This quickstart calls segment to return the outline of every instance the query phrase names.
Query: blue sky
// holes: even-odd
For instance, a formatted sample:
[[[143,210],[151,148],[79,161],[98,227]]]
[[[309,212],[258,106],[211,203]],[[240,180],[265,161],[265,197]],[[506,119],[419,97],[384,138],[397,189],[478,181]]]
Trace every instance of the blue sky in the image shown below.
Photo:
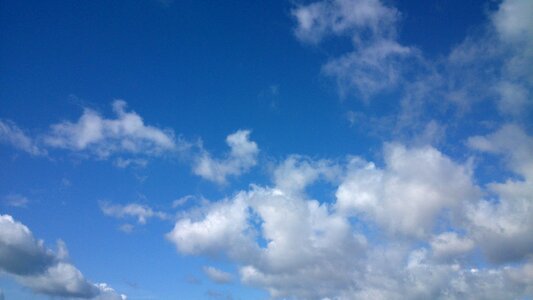
[[[0,2],[0,299],[520,299],[533,298],[533,118],[533,6],[530,0],[476,1],[324,0],[306,1],[179,1],[165,0],[113,1],[7,1]]]

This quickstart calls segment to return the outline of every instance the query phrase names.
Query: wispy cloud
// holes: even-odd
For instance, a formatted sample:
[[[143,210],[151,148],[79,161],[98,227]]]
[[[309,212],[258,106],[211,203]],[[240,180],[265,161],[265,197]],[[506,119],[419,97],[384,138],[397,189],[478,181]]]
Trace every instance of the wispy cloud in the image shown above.
[[[228,273],[211,266],[205,266],[203,269],[204,273],[212,280],[217,283],[222,284],[226,284],[231,282],[232,278],[231,274]]]
[[[0,142],[10,145],[17,149],[21,150],[28,153],[32,155],[45,155],[46,151],[38,146],[37,145],[34,140],[30,137],[21,129],[14,123],[10,121],[0,119]]]
[[[27,197],[24,196],[19,194],[11,194],[4,197],[4,201],[3,201],[5,205],[13,207],[18,207],[22,208],[27,207],[30,201],[29,201]]]
[[[323,68],[324,74],[336,77],[341,95],[345,96],[355,91],[365,99],[368,99],[375,94],[396,86],[401,78],[407,63],[413,63],[409,60],[416,57],[417,51],[411,47],[401,45],[397,40],[396,36],[399,17],[399,13],[395,8],[387,6],[379,0],[326,0],[298,6],[292,11],[297,23],[295,34],[300,40],[307,43],[317,44],[329,36],[350,38],[352,42],[353,49],[349,52],[326,63]]]
[[[169,219],[171,217],[169,215],[163,212],[154,210],[148,206],[136,203],[123,204],[114,204],[107,202],[101,202],[100,207],[103,213],[108,216],[119,218],[133,218],[137,219],[137,223],[142,225],[146,224],[149,219],[153,218],[157,218],[163,220]]]

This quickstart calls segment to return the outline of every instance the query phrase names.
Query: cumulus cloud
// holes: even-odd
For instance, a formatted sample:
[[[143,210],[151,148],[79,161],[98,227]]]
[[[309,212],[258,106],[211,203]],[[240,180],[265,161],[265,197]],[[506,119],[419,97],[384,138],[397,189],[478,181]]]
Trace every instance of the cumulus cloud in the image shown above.
[[[204,150],[196,159],[193,169],[194,173],[208,180],[221,184],[226,183],[228,176],[237,176],[247,171],[257,163],[257,156],[259,152],[259,148],[255,142],[251,141],[249,137],[251,132],[248,130],[239,130],[227,136],[226,141],[227,144],[230,148],[230,153],[223,159],[214,159],[211,154]]]
[[[253,250],[253,242],[247,221],[248,217],[244,194],[239,194],[231,201],[228,200],[210,204],[208,209],[200,216],[185,217],[177,221],[173,229],[166,237],[176,245],[178,251],[185,254],[206,254],[214,256],[219,255],[223,253],[235,259],[245,257],[249,257]]]
[[[502,206],[506,196],[501,192],[501,204],[488,212],[492,214],[489,218],[480,206],[492,204],[482,198],[481,188],[475,185],[470,164],[456,162],[435,148],[428,146],[409,147],[394,143],[385,145],[383,167],[356,157],[351,157],[346,164],[334,163],[327,160],[312,160],[299,156],[290,156],[272,170],[273,187],[254,186],[222,201],[205,203],[200,212],[196,209],[177,221],[174,228],[167,236],[180,253],[191,255],[225,256],[237,265],[241,282],[268,290],[274,299],[483,299],[514,299],[531,294],[532,284],[519,276],[528,276],[531,268],[526,253],[532,253],[531,248],[519,246],[518,239],[527,246],[529,239],[525,236],[532,211],[522,206],[509,210]],[[469,259],[479,248],[486,258],[499,264],[506,260],[494,260],[491,248],[497,244],[515,243],[497,253],[514,253],[510,249],[519,249],[523,262],[515,265],[478,266]],[[322,178],[327,180],[336,188],[336,199],[333,203],[321,202],[308,198],[306,189]],[[519,235],[507,240],[498,239],[498,233],[508,233],[513,229],[519,229]],[[491,224],[496,227],[506,225],[505,229],[493,232],[483,226]],[[483,215],[476,219],[472,211]],[[533,194],[528,191],[522,191],[523,196]]]
[[[39,135],[29,136],[13,122],[0,120],[0,143],[9,144],[18,149],[34,155],[47,155],[50,149],[64,149],[85,155],[93,155],[100,159],[115,158],[114,163],[117,167],[124,168],[131,166],[142,167],[146,166],[148,162],[148,157],[172,153],[184,154],[192,145],[180,139],[176,139],[173,131],[169,129],[163,129],[146,124],[141,116],[133,111],[127,111],[127,103],[122,100],[116,100],[112,102],[115,118],[108,118],[93,109],[85,108],[80,118],[76,121],[65,121],[51,125],[48,131]]]
[[[10,215],[0,215],[0,269],[13,277],[23,285],[35,292],[57,297],[72,297],[88,299],[126,299],[126,296],[118,294],[111,289],[102,289],[102,285],[95,285],[86,280],[80,271],[74,266],[66,261],[67,252],[62,241],[58,246],[59,250],[57,254],[45,247],[43,241],[35,239],[28,227],[16,221]]]
[[[248,191],[241,192],[232,199],[219,203],[215,203],[207,209],[207,213],[195,220],[188,218],[178,221],[174,229],[167,237],[176,244],[177,250],[185,254],[213,254],[222,253],[241,265],[240,273],[242,282],[266,288],[276,297],[295,295],[326,295],[337,287],[346,283],[348,275],[354,267],[358,257],[357,253],[365,246],[364,238],[351,232],[347,220],[331,213],[326,205],[321,205],[316,201],[288,195],[278,189],[255,187]],[[257,233],[264,241],[263,245],[256,243]]]
[[[351,215],[360,216],[376,223],[392,234],[421,237],[426,236],[432,232],[435,225],[435,221],[442,217],[442,213],[456,213],[461,203],[475,200],[477,196],[477,190],[471,181],[469,169],[454,162],[432,147],[425,147],[410,149],[398,144],[391,144],[385,147],[385,168],[381,169],[370,163],[358,160],[354,160],[346,178],[339,187],[336,194],[337,198],[337,206],[340,212]]]
[[[145,125],[143,120],[136,112],[126,112],[126,102],[121,100],[115,100],[112,104],[113,110],[116,115],[116,119],[108,119],[102,116],[96,111],[86,108],[83,114],[77,122],[65,121],[51,126],[51,132],[44,137],[44,142],[48,147],[62,148],[77,151],[82,151],[86,150],[91,152],[102,158],[106,158],[114,153],[128,153],[159,154],[163,152],[173,150],[177,147],[173,132],[169,130],[163,130],[149,125]]]
[[[47,154],[45,150],[40,148],[32,138],[30,137],[14,123],[10,121],[0,119],[0,143],[8,144],[12,146],[17,149],[21,150],[28,153],[32,155],[42,155]]]
[[[217,283],[224,284],[232,282],[232,278],[231,274],[223,271],[211,266],[207,266],[203,268],[204,273],[212,280]]]
[[[341,170],[339,166],[332,162],[327,160],[322,160],[314,161],[305,157],[294,155],[287,158],[279,165],[275,169],[273,173],[273,180],[277,188],[287,193],[300,193],[304,191],[307,186],[322,178],[328,181],[335,181],[340,175]]]

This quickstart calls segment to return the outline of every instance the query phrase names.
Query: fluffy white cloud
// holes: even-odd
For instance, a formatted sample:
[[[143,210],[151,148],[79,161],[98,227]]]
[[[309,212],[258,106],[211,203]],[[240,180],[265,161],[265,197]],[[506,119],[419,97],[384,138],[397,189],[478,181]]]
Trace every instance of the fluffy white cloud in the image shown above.
[[[42,155],[46,154],[46,151],[37,146],[37,145],[33,139],[27,135],[14,123],[9,121],[5,121],[0,119],[0,143],[9,144],[18,149],[26,152],[32,155]]]
[[[13,277],[22,284],[35,292],[57,297],[108,299],[125,299],[126,297],[110,290],[104,291],[98,286],[87,281],[79,270],[71,264],[65,261],[67,252],[63,242],[58,243],[59,250],[57,254],[46,248],[42,240],[36,240],[31,232],[25,225],[16,221],[9,215],[0,215],[0,269]]]
[[[275,169],[273,172],[273,180],[277,188],[289,194],[298,194],[304,191],[306,187],[321,178],[322,178],[328,181],[334,181],[340,176],[341,170],[339,166],[328,160],[324,160],[314,161],[304,157],[295,155],[292,155],[286,159],[279,165]]]
[[[196,159],[193,169],[194,173],[206,179],[223,185],[226,181],[228,176],[237,176],[247,171],[257,163],[257,157],[259,150],[257,144],[249,139],[250,131],[248,130],[239,130],[227,136],[226,142],[230,148],[230,153],[223,159],[216,159],[212,158],[211,154],[204,150]]]
[[[112,106],[116,115],[116,119],[108,119],[102,116],[96,111],[86,108],[83,114],[77,122],[66,121],[51,126],[51,132],[44,137],[44,143],[50,147],[62,148],[77,151],[90,151],[103,159],[115,153],[137,153],[153,155],[162,153],[162,152],[175,150],[177,146],[175,141],[173,132],[169,130],[163,130],[149,125],[145,125],[143,120],[136,112],[126,112],[126,102],[119,100],[115,100]]]
[[[307,185],[318,179],[320,175],[329,174],[330,163],[324,161],[315,163],[303,158],[291,157],[281,164],[274,172],[275,181],[280,183],[280,188],[253,187],[248,191],[241,192],[230,199],[208,205],[205,213],[179,220],[174,229],[167,237],[176,244],[178,251],[187,254],[205,254],[214,255],[222,253],[241,265],[240,273],[242,282],[266,288],[276,297],[300,295],[305,298],[310,298],[314,295],[326,296],[338,287],[347,284],[365,245],[365,239],[360,235],[351,232],[348,220],[331,212],[329,207],[314,200],[307,200],[302,190]],[[295,189],[283,179],[293,179]]]
[[[167,234],[167,239],[173,242],[176,246],[178,251],[187,254],[208,254],[214,256],[222,254],[226,254],[235,259],[240,258],[249,257],[253,251],[252,234],[247,223],[247,206],[245,202],[245,193],[240,193],[231,201],[228,200],[210,204],[206,212],[196,216],[187,217],[177,221],[172,231]]]
[[[304,157],[290,156],[272,170],[274,186],[270,187],[252,187],[220,202],[209,203],[199,210],[195,209],[178,221],[167,237],[182,254],[196,255],[225,256],[237,264],[241,281],[246,284],[266,289],[276,299],[514,299],[531,294],[532,284],[522,276],[530,276],[531,268],[528,262],[512,266],[478,267],[470,259],[477,247],[493,261],[490,247],[495,244],[490,238],[498,237],[498,232],[484,232],[471,214],[471,208],[486,205],[479,188],[473,182],[469,164],[457,163],[433,147],[408,147],[398,144],[387,144],[384,151],[384,166],[380,168],[359,158],[351,158],[347,165],[334,164],[326,160],[313,161]],[[482,209],[472,210],[482,215],[482,221],[491,220],[494,226],[507,225],[505,232],[519,227],[522,240],[527,244],[528,238],[524,236],[531,210],[524,209],[520,219],[514,216],[520,209],[509,210],[498,205],[489,219]],[[322,178],[337,186],[336,202],[329,204],[310,199],[306,194],[306,188]],[[517,249],[525,253],[532,253],[531,248],[522,248],[515,243],[505,250]],[[500,190],[501,199],[508,197]],[[530,191],[523,191],[523,195],[530,195]]]
[[[455,163],[432,147],[426,147],[410,149],[398,144],[391,144],[385,147],[385,165],[383,169],[378,168],[372,163],[367,163],[357,159],[353,161],[348,175],[339,187],[336,194],[338,210],[346,214],[360,216],[377,223],[392,234],[401,234],[414,237],[424,237],[432,232],[437,219],[444,217],[443,213],[455,213],[461,203],[475,200],[477,196],[477,191],[470,178],[470,171],[463,166]]]
[[[533,42],[533,21],[531,17],[531,12],[533,12],[533,2],[526,0],[507,0],[502,2],[497,12],[492,16],[494,24],[498,32],[503,39],[514,41],[516,40],[521,41],[525,39],[529,42]]]
[[[217,283],[223,284],[230,283],[232,280],[232,275],[228,273],[218,269],[211,266],[207,266],[203,268],[203,269],[206,275],[212,280]]]
[[[214,255],[222,253],[241,265],[241,280],[246,283],[266,288],[276,297],[299,295],[309,298],[313,295],[326,296],[338,287],[347,284],[365,245],[364,237],[351,232],[349,222],[341,216],[332,214],[326,205],[320,205],[317,201],[305,199],[295,195],[291,196],[276,188],[253,187],[250,191],[238,193],[233,199],[211,204],[206,213],[194,221],[188,218],[178,221],[174,229],[167,237],[176,244],[178,251],[187,254],[205,254]],[[259,233],[263,242],[259,242],[255,239]]]

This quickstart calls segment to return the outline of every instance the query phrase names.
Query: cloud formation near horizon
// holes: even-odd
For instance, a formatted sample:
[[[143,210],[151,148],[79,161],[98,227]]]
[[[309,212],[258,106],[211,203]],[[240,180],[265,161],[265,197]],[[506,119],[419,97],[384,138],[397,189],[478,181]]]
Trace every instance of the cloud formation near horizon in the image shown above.
[[[273,171],[274,186],[253,186],[221,201],[206,204],[200,216],[197,211],[177,221],[174,228],[167,236],[182,254],[217,256],[221,254],[237,264],[241,281],[268,290],[274,298],[323,299],[456,299],[514,299],[532,293],[533,265],[530,257],[533,247],[529,234],[533,229],[533,201],[529,179],[490,184],[489,188],[498,195],[498,203],[483,197],[483,187],[476,186],[469,162],[457,162],[433,147],[410,147],[398,144],[387,144],[384,153],[385,167],[380,167],[359,157],[351,157],[347,162],[327,165],[291,156]],[[312,199],[305,192],[321,178],[332,183],[336,197],[333,203]],[[498,147],[497,134],[486,137],[472,137],[472,144],[489,144]],[[479,249],[496,266],[479,265],[470,261]],[[292,174],[291,178],[306,178],[288,186],[278,179],[282,172]],[[520,156],[524,148],[514,146],[510,157]],[[336,178],[322,176],[340,170],[341,174]],[[531,139],[518,129],[514,128],[524,138]]]
[[[38,293],[48,295],[52,297],[64,297],[86,299],[113,300],[126,300],[127,296],[118,294],[105,283],[93,284],[87,281],[79,270],[67,261],[68,253],[63,242],[58,242],[58,252],[56,253],[45,247],[43,241],[35,239],[28,227],[16,221],[9,215],[0,215],[0,269],[10,275],[23,285]]]

